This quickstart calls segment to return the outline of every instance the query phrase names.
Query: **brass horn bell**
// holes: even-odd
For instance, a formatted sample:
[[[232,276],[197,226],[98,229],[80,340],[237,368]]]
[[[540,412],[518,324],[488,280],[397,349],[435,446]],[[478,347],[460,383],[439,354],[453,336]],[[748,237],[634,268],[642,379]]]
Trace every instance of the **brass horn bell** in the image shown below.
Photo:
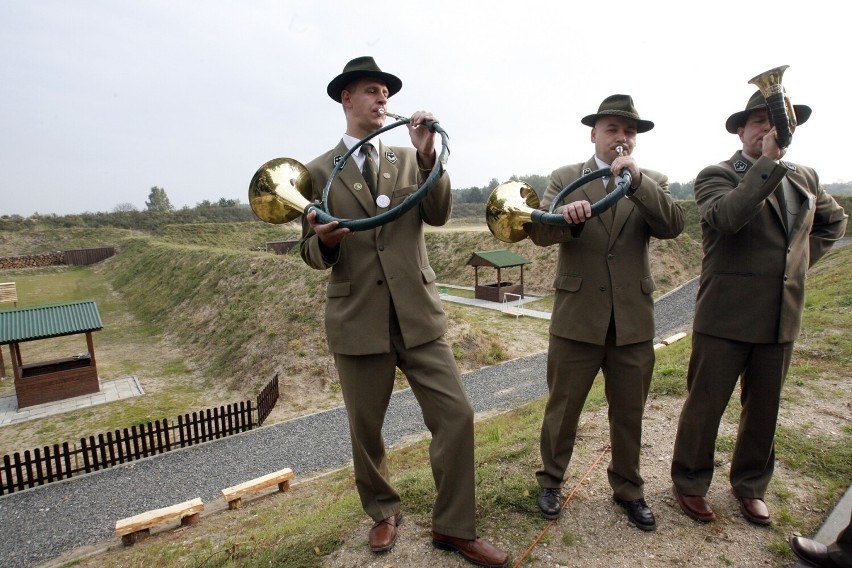
[[[792,131],[798,123],[794,108],[782,83],[783,72],[790,66],[784,65],[766,71],[752,78],[748,83],[756,85],[765,99],[770,118],[776,129],[778,144],[780,148],[787,148],[792,140]]]
[[[493,190],[486,205],[486,222],[489,229],[496,238],[504,242],[511,243],[518,242],[529,236],[524,224],[532,222],[532,214],[540,205],[539,199],[534,189],[526,183],[518,181],[510,181],[499,185]]]
[[[313,191],[310,173],[304,165],[291,158],[276,158],[265,163],[256,172],[251,180],[249,190],[249,203],[255,215],[260,219],[268,223],[279,224],[287,223],[302,215],[311,203],[308,199]]]

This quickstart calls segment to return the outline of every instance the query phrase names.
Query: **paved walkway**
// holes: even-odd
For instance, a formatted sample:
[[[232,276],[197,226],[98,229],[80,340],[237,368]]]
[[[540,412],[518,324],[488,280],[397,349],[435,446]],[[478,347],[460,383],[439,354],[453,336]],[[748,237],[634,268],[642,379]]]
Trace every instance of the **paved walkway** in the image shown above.
[[[446,293],[442,293],[440,297],[443,301],[467,305],[492,310],[501,311],[509,315],[517,317],[524,316],[547,320],[551,320],[551,313],[524,308],[525,304],[539,300],[541,298],[527,295],[523,298],[514,299],[510,301],[503,302],[499,302],[459,296]],[[439,285],[439,288],[450,289],[445,285]],[[472,288],[466,288],[452,287],[454,288],[472,290]]]
[[[42,418],[46,416],[68,412],[82,408],[130,398],[143,395],[144,392],[136,376],[129,376],[109,381],[102,381],[100,392],[71,398],[51,403],[30,406],[23,409],[19,409],[16,395],[9,395],[0,397],[0,426],[19,423],[24,421]]]

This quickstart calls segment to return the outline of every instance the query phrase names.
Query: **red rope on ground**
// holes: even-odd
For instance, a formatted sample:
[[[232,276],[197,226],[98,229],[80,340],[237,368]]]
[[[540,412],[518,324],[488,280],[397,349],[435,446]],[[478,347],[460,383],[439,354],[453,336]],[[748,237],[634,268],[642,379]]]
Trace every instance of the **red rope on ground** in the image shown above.
[[[560,511],[565,508],[584,481],[589,477],[592,472],[599,464],[609,450],[611,445],[607,444],[604,448],[601,454],[589,468],[582,478],[577,482],[561,507]],[[557,519],[550,521],[531,545],[526,550],[517,561],[512,568],[518,568],[533,549],[534,549]]]

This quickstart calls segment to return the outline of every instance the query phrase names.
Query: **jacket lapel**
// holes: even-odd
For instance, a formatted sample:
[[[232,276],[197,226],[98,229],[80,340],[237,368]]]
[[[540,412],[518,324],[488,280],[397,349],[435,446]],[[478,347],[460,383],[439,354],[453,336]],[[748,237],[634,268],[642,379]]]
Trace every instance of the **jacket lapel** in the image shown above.
[[[617,238],[630,215],[635,209],[634,205],[628,200],[624,199],[621,199],[612,207],[613,217],[609,243],[610,248],[614,245]]]
[[[614,180],[611,175],[605,188],[600,177],[595,179],[579,188],[576,193],[582,193],[583,197],[574,197],[569,195],[565,200],[569,202],[580,199],[587,199],[592,205],[607,196],[607,191],[614,187]],[[612,214],[608,211],[597,217],[598,221],[602,223],[608,234],[610,234],[612,225]],[[593,172],[598,170],[597,164],[593,155],[583,166],[583,172],[590,170]]]
[[[361,172],[358,167],[354,159],[350,156],[346,163],[337,176],[336,182],[330,191],[346,191],[351,194],[360,205],[367,216],[372,216],[375,212],[375,204]],[[341,157],[349,151],[341,139],[334,152],[335,159],[339,156]],[[329,199],[329,204],[332,208],[332,197],[330,194]],[[335,216],[333,211],[329,213]]]
[[[387,196],[389,205],[383,208],[378,208],[374,203],[374,214],[379,214],[387,212],[392,206],[393,191],[396,186],[398,175],[398,169],[395,164],[396,159],[392,150],[380,141],[379,146],[378,175],[378,192],[379,196]],[[384,225],[378,227],[379,234]]]

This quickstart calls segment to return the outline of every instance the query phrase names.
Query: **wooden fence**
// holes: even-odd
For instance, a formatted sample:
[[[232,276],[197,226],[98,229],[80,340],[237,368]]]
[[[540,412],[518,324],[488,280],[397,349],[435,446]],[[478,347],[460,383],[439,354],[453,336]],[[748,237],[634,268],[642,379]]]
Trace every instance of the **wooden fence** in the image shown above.
[[[176,422],[163,419],[81,439],[78,444],[63,443],[4,456],[0,465],[0,495],[10,493],[107,468],[120,464],[217,439],[258,427],[265,421],[278,399],[278,374],[258,394],[256,407],[250,400],[179,416]],[[256,408],[257,420],[253,419]]]
[[[97,248],[77,249],[64,251],[64,258],[65,264],[77,266],[82,265],[90,265],[115,255],[115,247],[101,247]]]

